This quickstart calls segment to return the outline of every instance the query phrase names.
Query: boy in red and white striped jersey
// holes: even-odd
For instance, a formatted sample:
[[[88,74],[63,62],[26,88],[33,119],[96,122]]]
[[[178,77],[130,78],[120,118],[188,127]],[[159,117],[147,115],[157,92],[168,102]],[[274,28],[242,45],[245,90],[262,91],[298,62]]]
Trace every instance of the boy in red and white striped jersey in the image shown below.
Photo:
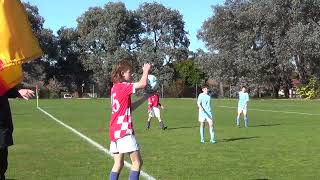
[[[160,99],[158,93],[154,93],[153,95],[149,96],[148,101],[148,115],[149,115],[146,126],[146,129],[150,129],[151,123],[151,118],[156,117],[158,119],[160,126],[161,129],[165,130],[167,127],[162,120],[160,115],[160,111],[159,107],[162,107],[160,108],[164,109],[164,107],[161,103],[160,105]]]
[[[114,164],[112,170],[110,174],[110,180],[117,180],[122,169],[124,164],[124,154],[128,153],[132,162],[129,180],[139,179],[140,170],[142,165],[142,160],[141,155],[139,149],[139,145],[136,140],[135,133],[133,127],[132,116],[131,112],[140,105],[143,101],[147,99],[147,96],[146,96],[135,102],[131,104],[131,96],[135,91],[137,89],[144,89],[147,83],[147,78],[151,65],[149,64],[144,64],[143,68],[143,73],[141,78],[139,82],[132,83],[132,67],[128,60],[125,60],[120,62],[113,66],[112,73],[112,78],[113,86],[111,92],[112,113],[109,127],[110,147],[110,151],[114,156]]]

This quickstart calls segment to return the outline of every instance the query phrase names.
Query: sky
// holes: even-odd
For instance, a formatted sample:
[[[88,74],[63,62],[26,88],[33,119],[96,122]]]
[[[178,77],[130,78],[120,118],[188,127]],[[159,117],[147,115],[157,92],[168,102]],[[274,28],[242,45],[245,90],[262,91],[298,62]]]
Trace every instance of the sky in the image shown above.
[[[138,9],[139,5],[145,2],[157,2],[163,4],[165,7],[177,10],[182,14],[185,22],[185,30],[189,33],[189,37],[190,43],[189,50],[196,51],[197,49],[201,49],[205,50],[205,46],[203,42],[197,39],[197,33],[200,29],[203,22],[213,15],[212,5],[224,4],[224,0],[113,0],[110,2],[121,2],[125,3],[127,9],[132,10]],[[82,15],[90,7],[95,7],[97,6],[102,7],[111,0],[22,0],[22,2],[30,2],[31,5],[35,5],[39,8],[39,13],[45,20],[44,27],[52,30],[56,33],[57,30],[64,26],[69,28],[72,27],[76,27],[77,23],[76,19]]]

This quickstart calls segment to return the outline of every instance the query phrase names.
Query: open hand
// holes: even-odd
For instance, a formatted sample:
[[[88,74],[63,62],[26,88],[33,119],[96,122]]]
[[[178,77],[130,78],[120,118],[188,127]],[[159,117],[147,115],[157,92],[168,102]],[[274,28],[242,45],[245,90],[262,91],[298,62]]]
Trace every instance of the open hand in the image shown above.
[[[26,99],[27,100],[35,96],[34,91],[33,91],[29,89],[21,89],[18,91],[22,98]]]

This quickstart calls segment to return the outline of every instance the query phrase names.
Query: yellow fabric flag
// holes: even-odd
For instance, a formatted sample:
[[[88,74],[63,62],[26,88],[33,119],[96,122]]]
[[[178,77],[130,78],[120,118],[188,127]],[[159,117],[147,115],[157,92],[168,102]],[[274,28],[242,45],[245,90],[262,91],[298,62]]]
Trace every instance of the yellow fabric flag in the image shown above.
[[[41,56],[42,52],[37,39],[33,35],[31,27],[29,23],[27,14],[23,5],[19,0],[0,0],[0,96],[4,94],[8,90],[14,86],[22,81],[23,75],[21,65],[24,61],[32,60]]]
[[[17,64],[19,65],[14,65],[6,68],[1,71],[0,74],[0,96],[1,96],[7,92],[8,90],[12,88],[23,80],[23,74],[21,65]]]

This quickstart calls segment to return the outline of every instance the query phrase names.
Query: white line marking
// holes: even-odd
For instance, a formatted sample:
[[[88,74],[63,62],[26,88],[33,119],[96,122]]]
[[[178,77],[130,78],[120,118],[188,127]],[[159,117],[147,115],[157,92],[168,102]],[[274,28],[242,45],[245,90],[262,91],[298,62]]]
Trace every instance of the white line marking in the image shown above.
[[[248,110],[258,111],[267,112],[274,112],[279,113],[294,114],[306,115],[313,116],[319,116],[320,114],[316,114],[308,113],[300,112],[284,111],[267,110],[257,109],[256,109],[248,108]],[[237,109],[237,107],[223,106],[215,106],[218,107],[233,109]]]
[[[91,139],[73,128],[70,126],[64,123],[58,119],[56,118],[52,115],[41,108],[39,107],[37,107],[37,108],[52,119],[66,128],[70,130],[85,140],[89,143],[94,146],[98,149],[109,155],[111,157],[113,157],[111,152],[107,149],[105,148],[101,145]],[[148,180],[155,180],[155,178],[143,171],[142,172],[141,170],[140,175]],[[131,164],[126,161],[124,161],[125,168],[126,167],[130,169],[131,165]]]

